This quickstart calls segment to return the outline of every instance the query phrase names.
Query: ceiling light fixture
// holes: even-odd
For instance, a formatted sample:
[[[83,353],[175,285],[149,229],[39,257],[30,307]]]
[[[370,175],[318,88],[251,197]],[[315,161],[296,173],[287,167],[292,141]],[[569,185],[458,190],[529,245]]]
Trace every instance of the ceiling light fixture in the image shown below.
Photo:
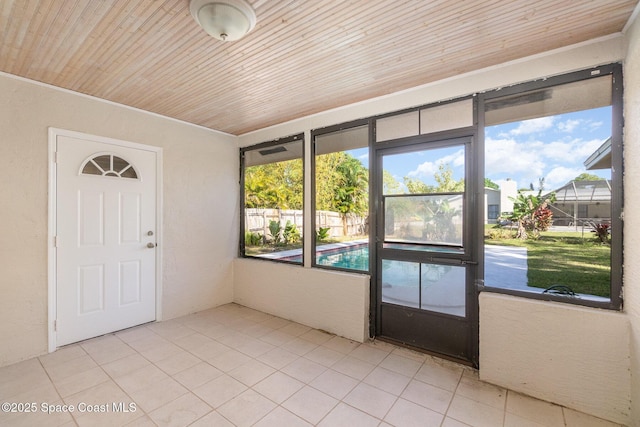
[[[241,38],[253,29],[256,23],[256,16],[254,11],[250,5],[244,0],[190,0],[190,11],[193,17],[200,26],[210,35],[217,39],[224,41],[234,41]]]

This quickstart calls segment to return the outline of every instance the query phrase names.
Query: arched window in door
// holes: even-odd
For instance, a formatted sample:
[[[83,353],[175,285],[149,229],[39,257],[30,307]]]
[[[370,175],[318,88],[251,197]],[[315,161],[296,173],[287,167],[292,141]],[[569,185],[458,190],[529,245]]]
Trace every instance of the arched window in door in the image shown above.
[[[81,169],[81,174],[90,175],[109,176],[113,177],[138,179],[138,175],[133,165],[120,157],[110,154],[98,154],[91,157],[85,161]]]

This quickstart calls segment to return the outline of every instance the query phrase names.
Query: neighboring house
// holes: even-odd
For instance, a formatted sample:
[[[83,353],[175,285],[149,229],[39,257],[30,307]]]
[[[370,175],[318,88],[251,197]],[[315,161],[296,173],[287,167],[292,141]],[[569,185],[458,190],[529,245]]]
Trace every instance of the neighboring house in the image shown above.
[[[551,206],[554,216],[554,225],[573,226],[577,228],[589,223],[611,221],[611,180],[602,179],[585,181],[573,180],[555,191],[556,200]],[[611,138],[608,138],[599,148],[584,161],[585,169],[590,170],[596,170],[611,169]]]
[[[562,187],[552,192],[556,194],[556,201],[550,205],[554,217],[553,225],[572,226],[578,227],[591,222],[596,222],[609,221],[611,214],[611,180],[602,180],[596,181],[577,181],[573,180]]]
[[[517,197],[517,185],[516,181],[508,179],[500,183],[500,188],[496,189],[485,187],[485,224],[495,224],[502,213],[513,211],[513,199]]]
[[[501,212],[501,190],[488,187],[485,187],[485,224],[495,224]]]

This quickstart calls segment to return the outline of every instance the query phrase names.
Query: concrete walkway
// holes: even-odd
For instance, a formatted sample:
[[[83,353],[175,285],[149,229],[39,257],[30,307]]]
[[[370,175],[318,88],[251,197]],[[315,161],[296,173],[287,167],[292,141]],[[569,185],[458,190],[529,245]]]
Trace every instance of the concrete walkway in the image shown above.
[[[486,286],[532,291],[531,287],[527,286],[527,249],[520,247],[489,245],[485,245],[485,277],[484,281]]]
[[[484,282],[486,286],[495,287],[540,293],[545,289],[527,286],[528,281],[527,276],[527,248],[492,245],[485,245],[485,278]],[[587,300],[603,302],[609,301],[608,298],[585,294],[577,294],[577,297]]]

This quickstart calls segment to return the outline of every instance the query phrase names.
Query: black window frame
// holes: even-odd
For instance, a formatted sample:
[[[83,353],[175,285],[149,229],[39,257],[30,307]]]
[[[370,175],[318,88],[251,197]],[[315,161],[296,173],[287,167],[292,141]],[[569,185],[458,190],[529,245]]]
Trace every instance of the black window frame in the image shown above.
[[[371,275],[373,260],[371,225],[371,207],[372,189],[371,161],[372,131],[373,127],[371,118],[365,118],[339,124],[311,130],[311,154],[310,152],[311,162],[311,228],[310,232],[314,235],[311,241],[311,264],[312,268],[316,268],[337,271],[341,271],[358,274]],[[368,126],[368,142],[366,147],[369,151],[369,159],[368,168],[369,172],[368,181],[369,215],[369,233],[368,237],[369,259],[369,266],[368,270],[361,270],[318,264],[316,255],[317,249],[317,243],[315,238],[316,226],[316,167],[316,137],[332,133],[365,126]]]
[[[239,241],[238,254],[239,258],[253,259],[263,261],[281,263],[303,267],[305,259],[304,228],[306,207],[305,204],[305,193],[304,193],[306,170],[305,169],[305,141],[304,132],[245,147],[239,148],[239,161],[240,211]],[[302,163],[303,190],[302,199],[303,228],[301,254],[302,257],[300,262],[274,258],[246,255],[245,238],[245,218],[246,214],[245,209],[245,157],[247,152],[252,151],[266,150],[292,142],[300,142],[302,153],[300,159]]]
[[[519,84],[478,94],[479,141],[478,158],[480,166],[480,174],[478,179],[485,179],[485,103],[493,99],[516,94],[609,75],[612,75],[612,93],[611,154],[612,158],[611,173],[611,254],[610,293],[609,301],[595,301],[548,293],[535,293],[490,286],[484,283],[484,262],[479,263],[477,286],[479,291],[511,295],[538,300],[553,301],[582,306],[622,311],[623,305],[623,228],[624,224],[623,163],[623,76],[622,63],[613,63],[588,69]],[[479,228],[477,248],[481,261],[484,257],[484,236]]]

